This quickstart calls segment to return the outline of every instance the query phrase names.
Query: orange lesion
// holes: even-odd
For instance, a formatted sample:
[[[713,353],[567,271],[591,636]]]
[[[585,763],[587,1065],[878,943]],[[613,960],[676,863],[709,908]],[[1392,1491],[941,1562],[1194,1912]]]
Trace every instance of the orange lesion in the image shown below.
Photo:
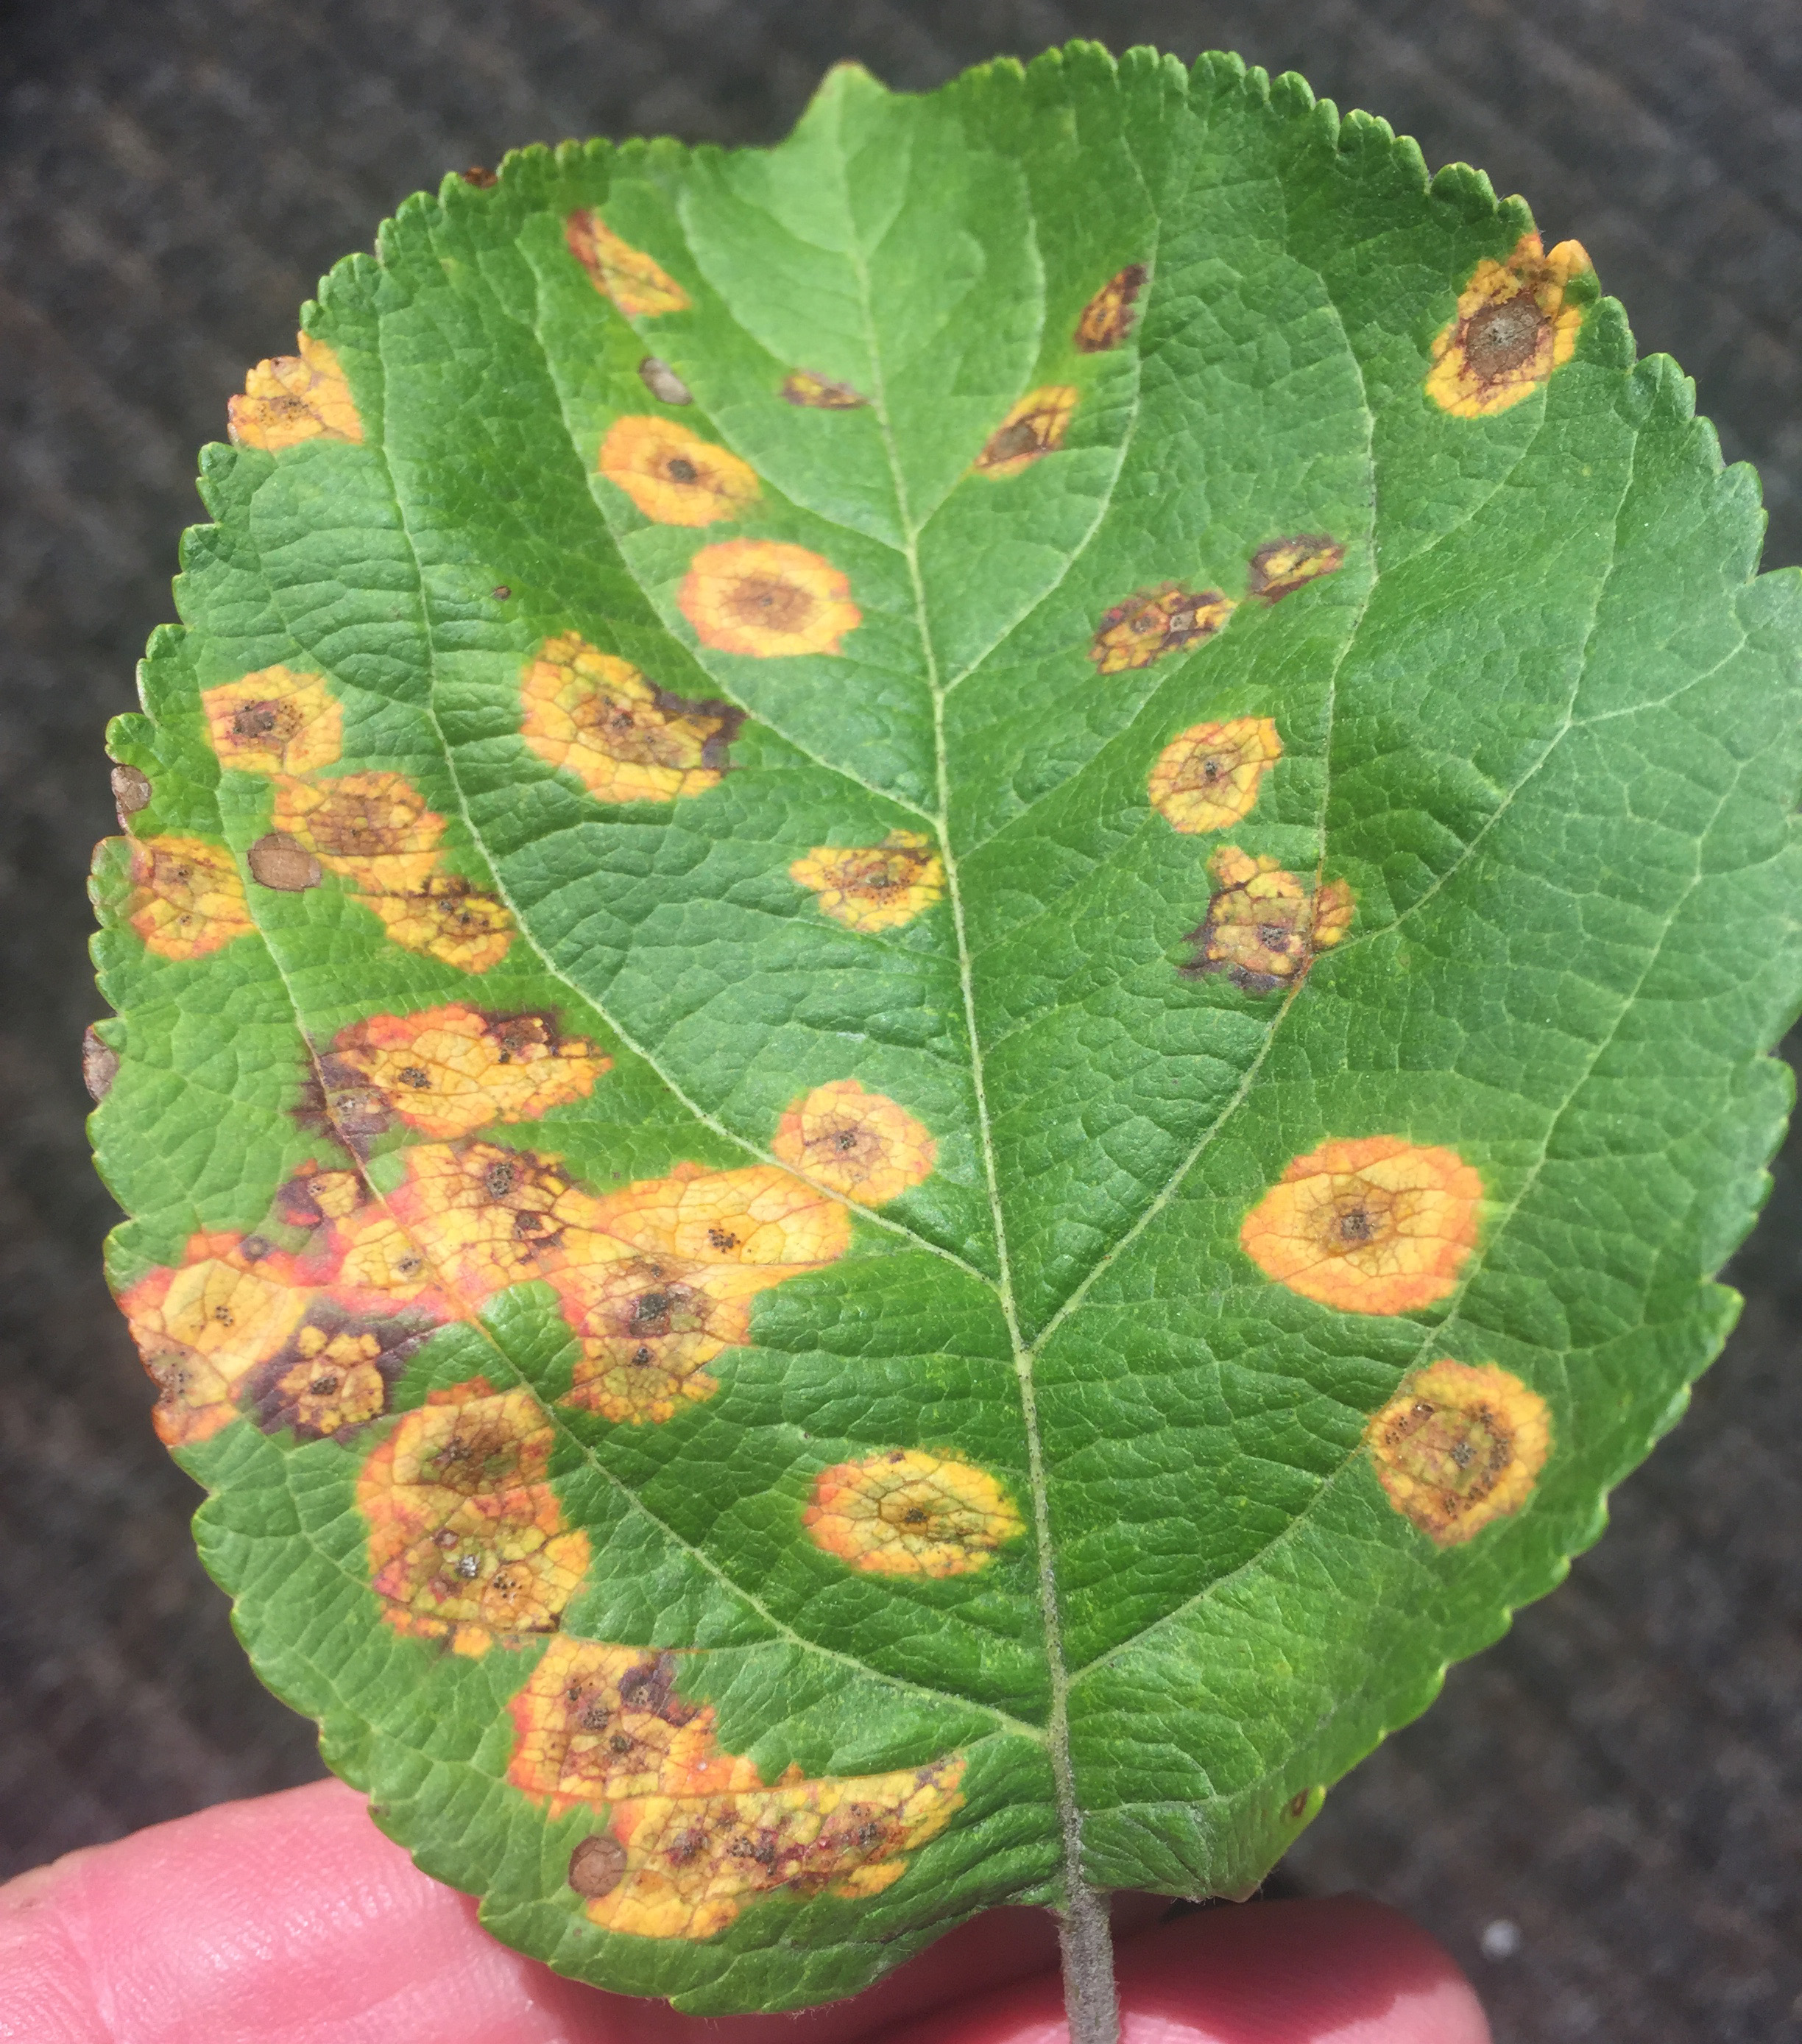
[[[658,523],[694,528],[741,516],[758,498],[760,485],[755,471],[741,459],[678,422],[646,414],[620,417],[610,428],[600,449],[599,472],[625,492],[643,516]]]
[[[972,465],[976,473],[996,480],[1014,476],[1062,446],[1080,394],[1076,386],[1041,386],[1022,398],[991,435]]]
[[[1490,416],[1510,408],[1542,386],[1574,355],[1583,315],[1581,306],[1566,302],[1566,291],[1573,279],[1588,274],[1593,267],[1581,243],[1566,240],[1545,255],[1537,232],[1524,235],[1504,263],[1483,258],[1459,295],[1455,317],[1435,337],[1425,392],[1442,409],[1464,418]]]
[[[945,890],[943,863],[928,836],[909,830],[890,832],[878,845],[862,847],[815,847],[788,867],[790,878],[815,894],[821,912],[849,928],[871,933],[903,924],[942,899]]]
[[[276,779],[272,817],[274,828],[311,850],[328,870],[350,880],[361,891],[379,895],[400,895],[424,889],[433,874],[446,824],[410,782],[399,773],[374,770],[318,781],[281,775]]]
[[[1478,1174],[1448,1147],[1415,1146],[1399,1135],[1380,1135],[1328,1142],[1289,1164],[1279,1181],[1248,1213],[1239,1233],[1241,1248],[1267,1276],[1305,1297],[1344,1311],[1386,1315],[1405,1313],[1435,1303],[1452,1293],[1477,1243],[1483,1187]]]
[[[224,766],[247,773],[302,774],[333,763],[341,756],[343,711],[320,674],[294,672],[279,663],[202,692],[201,699],[214,751]]]
[[[430,1395],[425,1405],[406,1414],[366,1460],[357,1482],[357,1506],[368,1523],[371,1581],[387,1623],[402,1633],[448,1640],[454,1652],[478,1658],[496,1643],[518,1646],[527,1635],[554,1631],[590,1562],[588,1537],[565,1526],[561,1504],[547,1477],[554,1428],[531,1391],[522,1389],[497,1393],[480,1377]]]
[[[694,797],[718,784],[728,766],[727,747],[742,720],[742,713],[723,702],[688,701],[657,687],[631,664],[594,648],[574,632],[554,636],[541,647],[522,678],[522,736],[533,751],[553,766],[570,769],[596,798],[608,802],[659,801]]]
[[[569,1266],[623,1257],[628,1251],[595,1232],[599,1200],[571,1178],[556,1158],[489,1142],[413,1145],[402,1154],[405,1178],[388,1197],[388,1210],[420,1249],[441,1282],[472,1306],[511,1285],[546,1278]]]
[[[348,1026],[333,1041],[332,1058],[375,1091],[389,1112],[425,1135],[442,1138],[466,1135],[492,1123],[532,1120],[585,1097],[612,1062],[585,1039],[562,1036],[554,1016],[546,1013],[491,1014],[458,1003],[407,1015],[380,1014]]]
[[[1148,779],[1151,803],[1178,832],[1187,834],[1209,833],[1243,819],[1256,805],[1263,774],[1282,756],[1282,747],[1275,722],[1267,717],[1245,717],[1196,725],[1179,734],[1160,755]]]
[[[704,1400],[718,1387],[704,1370],[721,1352],[749,1339],[750,1301],[760,1293],[838,1260],[849,1245],[849,1214],[840,1203],[775,1165],[712,1172],[685,1162],[663,1178],[641,1181],[595,1201],[585,1232],[550,1278],[581,1348],[566,1404],[615,1421],[662,1423],[684,1402]]]
[[[131,889],[125,913],[130,925],[154,955],[174,960],[190,961],[201,957],[255,930],[241,879],[228,849],[187,836],[165,836],[132,840],[129,870]]]
[[[1222,971],[1247,992],[1263,995],[1294,982],[1304,974],[1317,951],[1337,945],[1349,928],[1355,906],[1352,889],[1342,879],[1311,886],[1270,856],[1252,857],[1236,847],[1225,847],[1210,859],[1208,869],[1221,884],[1210,901],[1207,918],[1186,940],[1197,947],[1195,957],[1180,970],[1189,977]]]
[[[650,255],[631,246],[608,227],[598,211],[579,209],[566,216],[565,228],[567,244],[596,288],[629,317],[650,317],[689,309],[692,302],[687,292]]]
[[[210,1438],[236,1416],[240,1393],[253,1372],[282,1349],[304,1320],[317,1294],[316,1280],[291,1257],[270,1249],[257,1238],[228,1232],[191,1237],[182,1266],[157,1267],[121,1295],[119,1301],[147,1370],[161,1393],[151,1418],[159,1438],[169,1447],[190,1447]]]
[[[1516,1512],[1531,1495],[1551,1447],[1550,1417],[1545,1400],[1516,1376],[1494,1365],[1472,1366],[1442,1358],[1417,1373],[1369,1422],[1364,1435],[1380,1481],[1392,1505],[1442,1546],[1461,1544],[1496,1518]]]
[[[297,336],[298,355],[263,360],[247,373],[244,393],[228,401],[228,433],[234,443],[273,452],[316,437],[360,444],[364,436],[346,376],[334,349],[309,334]]]
[[[1106,613],[1091,644],[1089,657],[1103,675],[1141,669],[1171,653],[1183,651],[1212,637],[1223,627],[1236,606],[1217,590],[1194,591],[1172,582],[1152,589],[1138,591]]]
[[[842,639],[862,621],[845,575],[823,557],[792,543],[738,539],[704,548],[695,555],[678,593],[678,604],[703,646],[760,658],[838,653]]]
[[[283,1347],[255,1372],[250,1382],[249,1411],[258,1425],[268,1434],[286,1430],[304,1440],[348,1433],[366,1425],[386,1409],[390,1389],[434,1324],[412,1315],[403,1319],[370,1318],[347,1309],[339,1298],[330,1295],[315,1301],[307,1320]]]
[[[1271,605],[1317,579],[1336,571],[1343,564],[1346,550],[1342,544],[1323,535],[1302,535],[1267,542],[1256,551],[1250,559],[1247,594]]]
[[[721,1750],[712,1707],[684,1701],[677,1688],[685,1655],[561,1638],[553,1640],[512,1706],[516,1741],[507,1781],[558,1816],[586,1804],[605,1810],[605,1829],[583,1839],[573,1856],[569,1876],[592,1921],[612,1931],[650,1938],[706,1940],[727,1927],[746,1905],[768,1894],[870,1896],[904,1873],[907,1854],[941,1831],[960,1804],[961,1758],[874,1776],[808,1779],[794,1765],[769,1787],[750,1759]]]
[[[1136,317],[1135,303],[1147,278],[1145,266],[1135,263],[1118,271],[1086,303],[1072,336],[1073,344],[1079,352],[1094,353],[1119,348],[1130,333]]]
[[[822,1550],[862,1573],[937,1578],[968,1573],[985,1566],[999,1547],[1024,1533],[1024,1520],[1002,1485],[987,1472],[957,1457],[921,1450],[894,1450],[822,1470],[802,1516],[810,1536]]]
[[[480,974],[502,961],[515,931],[510,912],[497,897],[445,867],[440,851],[446,824],[403,774],[377,770],[322,779],[278,774],[275,779],[273,820],[277,831],[316,856],[320,864],[351,882],[355,898],[379,919],[392,942],[464,971]]]
[[[816,1087],[784,1112],[772,1143],[773,1155],[829,1189],[866,1206],[883,1204],[930,1176],[936,1162],[936,1140],[924,1126],[890,1098],[866,1090],[856,1079],[843,1079]]]

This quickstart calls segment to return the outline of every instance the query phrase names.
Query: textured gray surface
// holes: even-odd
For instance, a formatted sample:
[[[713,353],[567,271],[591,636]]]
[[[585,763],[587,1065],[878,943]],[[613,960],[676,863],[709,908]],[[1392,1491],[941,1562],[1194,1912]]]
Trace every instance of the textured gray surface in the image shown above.
[[[1802,13],[1792,0],[1564,0],[1075,5],[794,0],[792,5],[527,0],[324,0],[306,10],[254,0],[66,1],[12,8],[0,33],[0,771],[5,778],[0,1118],[10,1132],[0,1202],[0,1865],[16,1867],[220,1798],[281,1786],[317,1771],[310,1733],[254,1684],[187,1539],[193,1492],[149,1435],[147,1387],[97,1275],[109,1205],[86,1164],[75,1045],[94,1006],[85,969],[81,883],[90,843],[111,827],[99,742],[103,717],[130,703],[132,661],[169,605],[176,532],[196,515],[192,462],[249,362],[286,348],[313,278],[409,191],[520,141],[597,132],[760,141],[784,130],[826,62],[854,54],[895,86],[926,86],[966,63],[1083,33],[1172,48],[1231,47],[1416,134],[1432,164],[1463,156],[1530,198],[1548,235],[1581,236],[1648,348],[1670,348],[1694,376],[1731,455],[1758,460],[1773,513],[1769,565],[1802,559]],[[1792,1168],[1739,1271],[1750,1297],[1745,1321],[1685,1424],[1617,1496],[1615,1531],[1501,1645],[1451,1676],[1444,1700],[1339,1789],[1277,1878],[1291,1892],[1358,1885],[1413,1911],[1473,1967],[1505,2044],[1624,2037],[1649,2044],[1766,2044],[1802,2034],[1796,1915],[1802,1830],[1802,1585],[1796,1444],[1802,1437],[1802,1185]],[[1485,1958],[1481,1934],[1499,1919],[1521,1932],[1513,1958]]]

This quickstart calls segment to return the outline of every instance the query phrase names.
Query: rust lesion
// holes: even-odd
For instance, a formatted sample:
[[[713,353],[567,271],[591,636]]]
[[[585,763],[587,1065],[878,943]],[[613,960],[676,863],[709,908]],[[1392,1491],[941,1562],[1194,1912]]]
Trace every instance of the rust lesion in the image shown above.
[[[1472,1366],[1442,1358],[1414,1374],[1368,1424],[1365,1437],[1379,1480],[1391,1504],[1441,1547],[1463,1543],[1496,1519],[1517,1512],[1532,1495],[1551,1449],[1550,1416],[1545,1400],[1513,1374],[1492,1364]]]
[[[807,1777],[795,1765],[769,1785],[753,1760],[723,1750],[712,1707],[685,1701],[678,1685],[690,1654],[573,1639],[554,1639],[512,1704],[516,1742],[507,1781],[556,1815],[585,1805],[606,1820],[574,1848],[566,1877],[592,1922],[608,1931],[651,1938],[707,1940],[728,1927],[746,1908],[773,1895],[868,1896],[904,1874],[910,1854],[943,1830],[960,1804],[961,1756],[873,1776]]]
[[[1072,336],[1072,344],[1079,353],[1096,353],[1118,348],[1129,337],[1136,320],[1136,304],[1148,274],[1143,264],[1134,263],[1118,271],[1085,305]]]
[[[1342,879],[1310,884],[1268,856],[1255,856],[1229,845],[1213,854],[1208,870],[1221,884],[1210,900],[1207,917],[1185,940],[1195,947],[1193,957],[1179,970],[1191,978],[1222,973],[1248,993],[1266,995],[1302,978],[1317,953],[1337,945],[1350,928],[1355,906],[1351,889]]]
[[[363,428],[337,353],[325,342],[303,332],[297,338],[297,355],[266,359],[247,373],[244,393],[230,398],[228,409],[229,437],[237,444],[274,452],[316,438],[360,444]]]
[[[1523,235],[1504,263],[1486,258],[1478,263],[1459,296],[1455,316],[1436,336],[1424,389],[1435,404],[1456,417],[1476,417],[1492,415],[1513,407],[1544,385],[1574,355],[1584,313],[1568,296],[1573,281],[1588,276],[1593,267],[1581,243],[1566,240],[1545,254],[1538,233]]]
[[[1106,613],[1091,641],[1088,656],[1102,675],[1141,670],[1168,655],[1185,651],[1210,640],[1221,629],[1236,606],[1217,590],[1194,590],[1173,581],[1136,592]]]
[[[1018,474],[1042,458],[1061,448],[1080,394],[1076,386],[1060,385],[1036,388],[1017,402],[990,436],[973,464],[976,473],[993,481]]]

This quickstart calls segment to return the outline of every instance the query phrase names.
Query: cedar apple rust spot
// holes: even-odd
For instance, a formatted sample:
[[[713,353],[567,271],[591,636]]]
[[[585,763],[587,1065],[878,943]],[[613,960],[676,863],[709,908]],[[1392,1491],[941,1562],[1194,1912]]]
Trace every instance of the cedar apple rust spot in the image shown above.
[[[806,1778],[796,1766],[768,1787],[752,1760],[721,1750],[712,1707],[688,1703],[677,1692],[677,1673],[691,1655],[554,1638],[511,1706],[516,1739],[507,1781],[557,1815],[585,1804],[606,1811],[607,1827],[578,1845],[568,1873],[591,1921],[609,1931],[648,1938],[705,1940],[727,1927],[746,1907],[769,1895],[865,1896],[881,1892],[906,1872],[907,1855],[941,1831],[960,1804],[961,1757],[870,1777]]]
[[[1196,725],[1179,735],[1160,755],[1148,778],[1150,802],[1179,833],[1199,834],[1221,829],[1245,817],[1256,803],[1263,775],[1282,757],[1282,746],[1273,720],[1248,717]]]
[[[773,1155],[831,1191],[867,1206],[884,1204],[930,1175],[936,1160],[936,1141],[924,1126],[891,1100],[868,1091],[855,1078],[822,1084],[790,1107],[782,1117],[772,1143]]]
[[[279,663],[202,692],[201,700],[213,748],[222,765],[237,770],[267,774],[305,774],[338,762],[342,747],[342,709],[320,674],[293,672]]]
[[[790,543],[739,539],[709,546],[696,555],[677,595],[680,607],[704,647],[761,658],[839,652],[842,638],[861,622],[861,612],[851,599],[848,578],[823,557]]]
[[[1298,980],[1306,970],[1316,951],[1337,945],[1349,928],[1355,905],[1351,889],[1341,880],[1311,888],[1271,857],[1252,857],[1236,847],[1225,847],[1209,861],[1209,870],[1222,884],[1211,899],[1207,918],[1186,940],[1197,947],[1196,956],[1179,970],[1191,978],[1222,971],[1245,992],[1262,996]]]
[[[1243,1250],[1266,1275],[1303,1297],[1348,1312],[1394,1316],[1429,1305],[1452,1293],[1477,1242],[1482,1184],[1477,1173],[1449,1148],[1415,1146],[1398,1135],[1328,1141],[1289,1164],[1281,1179],[1248,1214],[1239,1235]]]
[[[728,766],[727,748],[743,720],[743,713],[723,701],[684,700],[658,687],[628,663],[596,649],[571,632],[546,640],[521,678],[522,736],[532,751],[554,766],[569,768],[597,800],[618,803],[669,801],[697,796],[718,784]]]
[[[1566,303],[1566,290],[1574,278],[1587,274],[1593,267],[1581,243],[1566,240],[1544,255],[1538,233],[1524,235],[1504,264],[1487,257],[1479,263],[1458,298],[1456,315],[1432,341],[1432,362],[1424,388],[1440,409],[1463,418],[1489,416],[1509,409],[1540,387],[1574,355],[1582,317],[1582,308]]]
[[[612,1060],[581,1038],[565,1038],[549,1013],[496,1014],[454,1004],[405,1016],[380,1014],[345,1028],[334,1040],[332,1058],[375,1090],[392,1115],[429,1137],[465,1135],[492,1123],[531,1120],[588,1096],[596,1078],[612,1068]]]
[[[1247,594],[1271,605],[1314,581],[1337,571],[1343,565],[1345,552],[1343,544],[1321,535],[1302,535],[1293,538],[1274,540],[1259,548],[1250,559]]]
[[[696,528],[739,517],[758,499],[759,485],[756,473],[742,460],[678,422],[653,415],[621,417],[610,428],[600,450],[598,471],[626,494],[643,516],[658,523]]]
[[[689,309],[692,302],[685,290],[647,254],[631,246],[609,229],[597,211],[578,210],[568,214],[565,223],[566,243],[597,289],[629,317],[650,317]]]
[[[405,1414],[366,1460],[357,1481],[357,1506],[369,1524],[371,1581],[386,1623],[404,1634],[447,1639],[453,1652],[478,1658],[496,1643],[517,1646],[527,1635],[554,1631],[589,1565],[588,1536],[566,1527],[558,1495],[546,1479],[554,1429],[531,1391],[522,1389],[498,1394],[480,1377],[429,1395],[426,1406]]]
[[[1171,653],[1183,651],[1213,636],[1227,621],[1236,605],[1217,590],[1191,591],[1175,582],[1167,582],[1156,589],[1138,591],[1106,613],[1091,644],[1089,657],[1102,675],[1141,669]]]
[[[868,400],[851,386],[803,369],[796,369],[785,378],[780,394],[790,404],[803,408],[834,410],[859,409],[867,405]]]
[[[131,888],[125,913],[130,925],[152,954],[175,961],[196,960],[254,931],[241,880],[228,849],[190,837],[167,836],[132,841],[129,869]]]
[[[1473,1366],[1442,1358],[1417,1373],[1369,1422],[1365,1435],[1378,1477],[1392,1505],[1442,1547],[1461,1544],[1493,1520],[1517,1511],[1531,1494],[1551,1448],[1550,1418],[1545,1401],[1514,1375],[1493,1365]]]
[[[853,930],[872,933],[906,924],[944,898],[945,878],[942,861],[926,834],[897,829],[874,847],[816,847],[788,867],[790,878],[815,894],[820,912]]]
[[[1079,352],[1094,353],[1112,350],[1121,345],[1129,334],[1135,319],[1134,305],[1148,275],[1144,265],[1134,263],[1119,271],[1085,305],[1072,336],[1073,344]]]
[[[939,1578],[970,1572],[986,1566],[1000,1546],[1022,1535],[1025,1522],[999,1482],[985,1471],[957,1457],[918,1450],[895,1450],[826,1470],[818,1477],[802,1519],[811,1539],[823,1551],[861,1573]]]
[[[304,332],[297,337],[298,355],[264,359],[247,373],[244,393],[228,400],[228,433],[233,443],[273,452],[316,438],[360,444],[363,437],[361,423],[351,397],[347,380],[332,348]]]
[[[1034,390],[1020,400],[991,435],[973,464],[976,473],[997,481],[1019,474],[1036,461],[1061,448],[1080,393],[1075,386],[1052,386]]]

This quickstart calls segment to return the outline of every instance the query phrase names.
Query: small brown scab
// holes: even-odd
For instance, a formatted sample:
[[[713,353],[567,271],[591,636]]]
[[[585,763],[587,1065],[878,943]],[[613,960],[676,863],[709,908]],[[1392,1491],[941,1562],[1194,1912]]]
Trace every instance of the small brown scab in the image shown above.
[[[121,828],[128,828],[128,819],[146,807],[152,798],[153,790],[151,782],[138,767],[127,764],[115,764],[111,770],[110,784]]]
[[[1291,1821],[1298,1821],[1305,1812],[1309,1798],[1309,1792],[1305,1788],[1298,1792],[1287,1804],[1287,1815]]]
[[[120,1065],[119,1054],[101,1040],[92,1024],[84,1032],[82,1051],[82,1065],[84,1083],[92,1099],[98,1104],[105,1100],[116,1078]]]
[[[501,584],[495,586],[491,591],[491,599],[499,601],[504,601],[509,600],[513,594],[510,586]]]
[[[664,360],[654,355],[647,355],[638,363],[638,374],[646,387],[658,401],[670,405],[684,405],[693,403],[692,393],[684,382]]]
[[[866,407],[868,400],[851,386],[811,371],[798,369],[790,374],[782,386],[780,394],[788,403],[800,407],[833,410]]]
[[[628,1861],[625,1848],[609,1832],[591,1833],[576,1846],[569,1863],[568,1885],[586,1900],[598,1900],[612,1892],[624,1875]]]
[[[1323,535],[1303,535],[1266,542],[1251,556],[1247,594],[1271,605],[1317,578],[1336,571],[1343,563],[1346,552],[1344,545]]]
[[[479,165],[472,165],[460,174],[465,183],[477,189],[491,189],[499,182],[496,174]]]
[[[246,860],[252,877],[259,885],[274,891],[302,892],[320,885],[323,872],[319,859],[294,838],[282,832],[270,832],[251,845]]]
[[[1106,352],[1121,345],[1129,332],[1135,320],[1134,304],[1147,277],[1144,266],[1135,263],[1118,271],[1085,305],[1072,336],[1073,346],[1082,353]]]

